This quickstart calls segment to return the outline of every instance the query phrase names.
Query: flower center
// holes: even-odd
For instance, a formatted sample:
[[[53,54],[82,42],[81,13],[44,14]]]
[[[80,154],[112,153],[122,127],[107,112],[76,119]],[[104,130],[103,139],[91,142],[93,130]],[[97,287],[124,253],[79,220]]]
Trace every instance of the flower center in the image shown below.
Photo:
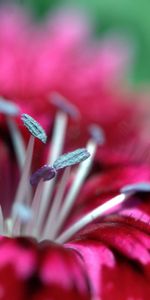
[[[78,149],[69,153],[62,155],[62,150],[64,145],[65,137],[69,115],[78,116],[77,110],[73,111],[73,106],[69,104],[56,94],[53,100],[59,109],[56,115],[53,133],[48,156],[47,163],[39,169],[30,177],[30,173],[35,140],[37,138],[46,144],[47,137],[43,129],[33,118],[26,114],[21,115],[22,121],[31,134],[25,156],[25,152],[21,135],[12,115],[9,111],[9,126],[20,168],[22,173],[13,203],[11,213],[9,218],[5,219],[0,207],[0,225],[2,235],[11,236],[30,236],[35,238],[39,241],[46,239],[56,241],[60,243],[64,243],[73,237],[76,233],[94,220],[111,212],[111,213],[124,201],[133,194],[132,187],[124,191],[119,195],[93,210],[63,232],[62,231],[63,226],[69,215],[74,205],[76,199],[86,178],[90,171],[96,150],[98,145],[104,144],[104,132],[95,125],[90,126],[91,137],[85,148]],[[66,193],[69,178],[72,173],[74,174],[74,180]],[[61,179],[58,179],[57,173],[60,169],[64,169]],[[71,172],[71,166],[78,164],[80,165]],[[37,185],[33,197],[32,185]],[[7,102],[4,111],[7,116]],[[54,194],[54,189],[56,186],[56,182],[58,187]],[[3,106],[5,101],[3,100]]]

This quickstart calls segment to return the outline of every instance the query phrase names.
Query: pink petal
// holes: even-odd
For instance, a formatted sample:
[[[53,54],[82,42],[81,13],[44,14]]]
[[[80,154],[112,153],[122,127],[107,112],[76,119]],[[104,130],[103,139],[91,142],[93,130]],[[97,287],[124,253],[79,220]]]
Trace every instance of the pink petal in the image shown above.
[[[38,244],[34,241],[24,238],[15,238],[13,239],[1,237],[0,242],[0,295],[2,300],[24,300],[28,299],[41,300],[50,299],[54,300],[69,299],[73,300],[77,299],[84,300],[90,300],[91,298],[90,284],[87,275],[83,261],[78,252],[70,249],[67,249],[59,245],[49,242],[42,244]]]
[[[70,247],[77,249],[82,255],[86,265],[89,276],[93,285],[93,293],[94,295],[103,299],[114,299],[118,300],[135,299],[148,299],[150,295],[150,288],[149,284],[150,280],[150,236],[139,229],[135,229],[132,225],[120,224],[117,222],[110,222],[102,223],[88,230],[85,230],[83,234],[79,235],[74,242],[70,243]]]

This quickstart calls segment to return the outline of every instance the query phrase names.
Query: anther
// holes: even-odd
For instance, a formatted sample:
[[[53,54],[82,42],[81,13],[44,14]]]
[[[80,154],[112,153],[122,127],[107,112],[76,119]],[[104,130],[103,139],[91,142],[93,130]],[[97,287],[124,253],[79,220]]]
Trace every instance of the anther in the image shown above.
[[[76,150],[60,156],[55,162],[54,161],[53,167],[57,170],[74,165],[79,163],[89,158],[90,154],[85,148],[81,148]]]
[[[40,140],[44,143],[46,143],[47,138],[46,134],[44,130],[39,123],[30,116],[27,114],[23,114],[22,113],[21,118],[24,124],[32,135]]]
[[[122,188],[121,188],[120,192],[123,193],[127,194],[133,192],[133,193],[146,192],[150,192],[150,182],[141,182],[139,183],[131,184],[127,185]]]
[[[89,127],[89,132],[93,140],[99,145],[103,145],[105,142],[105,134],[102,128],[95,124],[91,124]]]
[[[33,186],[38,184],[41,179],[43,179],[43,181],[47,181],[55,177],[57,172],[55,168],[48,165],[44,165],[31,175],[30,180],[30,184],[33,185]]]
[[[55,105],[58,109],[62,111],[74,119],[78,119],[80,118],[80,114],[78,108],[77,110],[76,106],[71,103],[64,97],[58,93],[57,92],[53,92],[50,96],[50,102]]]

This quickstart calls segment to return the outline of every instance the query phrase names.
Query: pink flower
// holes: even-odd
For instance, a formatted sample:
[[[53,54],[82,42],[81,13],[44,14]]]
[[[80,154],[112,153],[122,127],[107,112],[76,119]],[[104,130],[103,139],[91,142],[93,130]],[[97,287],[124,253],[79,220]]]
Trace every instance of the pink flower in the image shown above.
[[[150,183],[149,156],[146,152],[149,146],[143,113],[131,103],[119,101],[127,98],[120,90],[116,92],[117,80],[126,58],[125,51],[112,40],[99,43],[94,42],[89,47],[89,31],[84,23],[74,17],[58,17],[37,28],[21,12],[11,8],[9,12],[4,9],[0,13],[0,65],[0,90],[3,97],[13,100],[14,103],[3,100],[0,101],[0,106],[3,117],[0,159],[0,164],[3,169],[1,176],[0,243],[0,300],[58,300],[63,298],[73,300],[112,300],[148,300],[150,296],[150,236],[150,208],[149,201]],[[26,113],[21,116],[25,129],[20,120],[18,124],[16,118],[20,119],[20,113],[24,108],[36,115],[49,130],[47,146],[41,146],[40,141],[46,143],[47,137],[42,127]],[[29,134],[26,129],[31,133],[27,149],[25,151],[24,138]],[[20,173],[20,178],[15,194],[13,190]],[[63,148],[72,151],[62,156]],[[39,140],[36,144],[34,149],[35,137]],[[71,165],[79,164],[70,170]],[[35,171],[30,177],[30,170]],[[21,133],[17,126],[20,123]],[[15,104],[19,104],[20,112]],[[40,166],[44,160],[44,166]]]
[[[143,164],[139,165],[117,166],[103,170],[97,174],[92,173],[89,179],[85,181],[95,154],[96,146],[96,140],[92,140],[87,144],[87,149],[91,154],[91,158],[87,158],[87,153],[84,148],[56,158],[61,148],[57,146],[60,138],[54,129],[53,143],[50,147],[51,156],[45,165],[33,174],[30,179],[31,184],[37,185],[32,198],[29,186],[29,174],[35,136],[45,143],[46,135],[42,128],[29,116],[25,114],[22,118],[25,125],[32,134],[28,147],[26,161],[14,201],[8,216],[1,212],[0,220],[1,224],[0,259],[0,273],[1,299],[19,300],[28,299],[34,300],[57,299],[100,299],[112,299],[112,294],[115,299],[145,299],[150,294],[149,281],[149,252],[150,246],[149,229],[149,215],[150,211],[148,202],[150,186],[150,174],[149,167]],[[69,166],[83,160],[88,159],[75,169],[70,173]],[[62,177],[60,170],[67,167]],[[1,205],[4,212],[5,203]],[[9,171],[6,176],[6,183],[9,175]],[[54,178],[58,172],[58,180]],[[8,187],[4,185],[4,193]],[[5,162],[4,169],[9,165]],[[46,183],[48,179],[52,180]]]

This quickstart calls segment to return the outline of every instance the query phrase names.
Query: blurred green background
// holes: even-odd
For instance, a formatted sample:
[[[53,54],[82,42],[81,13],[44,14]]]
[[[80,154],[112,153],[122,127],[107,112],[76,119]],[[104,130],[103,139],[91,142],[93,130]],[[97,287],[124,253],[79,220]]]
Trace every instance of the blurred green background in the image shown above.
[[[60,8],[65,6],[73,6],[78,8],[85,13],[91,18],[94,24],[95,35],[102,35],[107,32],[114,29],[128,36],[135,44],[136,53],[135,60],[135,64],[131,74],[130,79],[136,84],[149,82],[150,78],[150,58],[149,60],[150,49],[150,0],[90,0],[46,0],[15,0],[18,2],[28,8],[38,20],[40,20],[45,17],[49,10],[52,11],[58,7]]]

